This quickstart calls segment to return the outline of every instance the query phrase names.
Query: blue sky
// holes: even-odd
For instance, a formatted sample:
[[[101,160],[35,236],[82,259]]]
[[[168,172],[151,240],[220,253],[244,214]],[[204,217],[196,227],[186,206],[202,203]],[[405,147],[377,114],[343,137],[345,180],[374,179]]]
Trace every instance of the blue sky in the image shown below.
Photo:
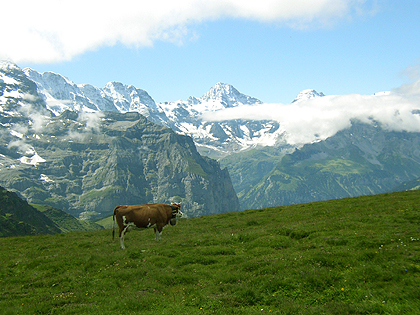
[[[168,1],[157,1],[155,6],[149,4],[132,8],[132,2],[123,0],[118,2],[122,8],[107,8],[116,2],[76,1],[62,9],[53,1],[28,1],[28,7],[17,1],[6,5],[7,9],[22,13],[22,20],[16,25],[16,15],[5,22],[16,26],[16,31],[6,36],[0,47],[0,59],[9,59],[22,68],[30,67],[40,72],[51,71],[62,74],[77,84],[88,83],[101,88],[109,81],[118,81],[147,91],[156,102],[185,100],[190,96],[200,97],[218,82],[230,83],[241,92],[266,102],[289,104],[301,90],[312,88],[327,95],[359,94],[366,95],[396,88],[419,79],[420,57],[420,2],[416,0],[384,0],[380,1],[360,0],[297,0],[255,1],[255,5],[248,5],[246,1],[202,1],[198,0]],[[143,8],[145,13],[136,15]]]

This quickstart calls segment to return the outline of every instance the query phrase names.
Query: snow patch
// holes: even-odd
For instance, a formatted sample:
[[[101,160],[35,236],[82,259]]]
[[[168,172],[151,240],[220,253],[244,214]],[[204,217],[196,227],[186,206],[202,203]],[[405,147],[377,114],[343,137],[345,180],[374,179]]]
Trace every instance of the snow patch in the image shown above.
[[[17,137],[21,139],[23,139],[23,134],[18,132],[14,130],[10,130],[10,134],[13,136]]]
[[[12,85],[16,85],[20,83],[19,82],[13,78],[9,77],[2,73],[0,73],[0,80],[1,80],[6,84]]]
[[[49,183],[54,183],[54,181],[50,179],[47,175],[43,174],[40,174],[40,178],[38,178],[42,181]]]
[[[40,163],[46,162],[46,160],[41,157],[34,151],[34,155],[32,157],[28,157],[24,156],[19,159],[18,159],[22,164],[26,164],[35,166],[35,167]]]

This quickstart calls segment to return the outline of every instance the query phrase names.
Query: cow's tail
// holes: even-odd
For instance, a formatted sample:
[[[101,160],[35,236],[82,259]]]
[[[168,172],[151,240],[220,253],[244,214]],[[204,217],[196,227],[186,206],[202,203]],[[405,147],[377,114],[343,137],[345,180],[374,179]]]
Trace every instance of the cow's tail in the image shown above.
[[[113,221],[112,234],[112,238],[114,241],[115,229],[115,221],[116,211],[118,207],[118,206],[114,208],[113,215]]]

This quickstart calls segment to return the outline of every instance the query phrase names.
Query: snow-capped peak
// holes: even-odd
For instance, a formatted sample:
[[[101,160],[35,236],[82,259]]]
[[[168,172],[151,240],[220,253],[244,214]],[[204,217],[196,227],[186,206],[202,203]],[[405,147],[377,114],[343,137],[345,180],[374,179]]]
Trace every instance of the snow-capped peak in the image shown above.
[[[11,62],[3,60],[0,60],[0,70],[2,70],[6,72],[12,70],[20,70],[20,68],[15,64]]]
[[[325,96],[322,92],[318,93],[316,90],[312,89],[307,89],[302,91],[301,91],[292,102],[292,103],[296,102],[310,99],[318,97],[322,97]]]
[[[55,88],[53,89],[61,88],[61,89],[70,87],[75,88],[76,84],[67,78],[57,73],[49,71],[43,73],[39,73],[36,71],[30,68],[26,68],[22,70],[28,77],[32,79],[36,79],[35,83],[36,82],[39,81],[43,83],[44,87]]]
[[[240,104],[246,104],[250,105],[252,104],[261,103],[261,101],[255,98],[245,95],[241,93],[235,88],[232,85],[219,82],[212,87],[211,87],[209,91],[203,95],[200,99],[202,102],[216,101],[220,102],[226,106],[224,107],[232,107],[236,106]]]
[[[273,121],[249,121],[245,120],[216,122],[203,120],[203,113],[216,111],[231,107],[249,106],[263,103],[259,100],[241,93],[232,85],[219,82],[201,97],[191,97],[185,101],[181,100],[174,102],[156,103],[150,95],[144,90],[118,82],[108,82],[103,89],[87,84],[76,84],[62,75],[51,72],[39,73],[31,69],[27,68],[20,72],[20,76],[32,84],[32,88],[39,98],[43,99],[42,105],[57,115],[62,114],[65,110],[94,112],[99,111],[128,112],[130,111],[139,112],[150,120],[171,128],[176,132],[191,136],[195,141],[199,151],[211,156],[220,157],[236,151],[244,150],[258,146],[274,145],[281,136],[282,132],[278,123]],[[3,74],[4,82],[11,85],[12,79],[18,80],[16,71],[12,70]],[[38,163],[42,162],[36,155],[32,160],[24,159],[21,163]],[[10,67],[8,63],[2,67]]]

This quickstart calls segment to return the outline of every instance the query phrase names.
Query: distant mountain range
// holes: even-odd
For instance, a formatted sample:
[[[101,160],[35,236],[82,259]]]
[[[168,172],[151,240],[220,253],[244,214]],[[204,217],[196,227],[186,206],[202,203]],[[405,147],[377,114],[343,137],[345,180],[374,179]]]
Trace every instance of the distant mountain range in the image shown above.
[[[182,202],[182,210],[187,217],[240,210],[239,203],[227,170],[221,170],[218,162],[199,154],[191,138],[177,133],[166,127],[148,120],[137,112],[99,111],[87,111],[88,105],[72,90],[69,81],[60,76],[52,74],[44,91],[48,90],[48,95],[40,93],[41,88],[32,81],[25,72],[15,65],[3,63],[0,71],[0,185],[12,191],[17,192],[31,203],[44,204],[64,210],[77,218],[91,219],[109,216],[115,206],[123,204],[140,204],[154,202]],[[68,96],[74,97],[74,105],[85,106],[86,111],[63,111],[57,117],[52,110],[69,104]],[[53,84],[63,89],[52,90]],[[126,103],[120,98],[120,106]],[[61,106],[56,102],[60,98]]]
[[[62,75],[50,72],[40,73],[28,68],[23,70],[27,77],[36,84],[38,93],[45,103],[47,109],[58,115],[66,110],[77,111],[107,111],[124,113],[134,111],[143,115],[151,121],[168,127],[178,133],[188,135],[193,138],[199,152],[208,156],[218,158],[243,150],[257,147],[272,146],[284,142],[282,133],[277,122],[268,120],[230,120],[218,122],[209,122],[202,119],[204,113],[237,106],[261,104],[260,100],[241,93],[231,85],[222,83],[215,84],[209,91],[199,98],[191,97],[184,101],[180,100],[174,102],[156,103],[146,91],[117,82],[108,82],[103,89],[86,84],[77,85]],[[319,97],[324,95],[313,90],[305,90],[297,96],[296,101],[308,98]]]
[[[0,66],[0,92],[1,124],[4,137],[0,151],[0,161],[3,166],[0,172],[0,184],[22,193],[25,197],[63,208],[74,215],[89,218],[104,215],[98,209],[111,207],[111,202],[129,203],[167,200],[172,197],[185,201],[190,216],[237,210],[241,209],[258,208],[386,192],[395,189],[409,189],[417,187],[420,174],[420,134],[416,132],[391,131],[372,119],[369,124],[353,119],[350,128],[342,130],[329,138],[304,145],[288,143],[284,130],[276,120],[241,119],[221,121],[206,121],[203,117],[206,113],[262,104],[260,100],[241,93],[230,84],[218,83],[202,96],[172,102],[156,103],[146,91],[116,82],[110,82],[102,89],[87,84],[77,85],[62,75],[50,72],[40,73],[30,69],[22,70],[15,65],[3,62]],[[299,93],[292,103],[324,97],[323,93],[309,89]],[[219,159],[222,171],[217,162],[202,155]],[[23,171],[18,168],[23,165],[32,165]],[[148,119],[143,120],[139,113]]]

